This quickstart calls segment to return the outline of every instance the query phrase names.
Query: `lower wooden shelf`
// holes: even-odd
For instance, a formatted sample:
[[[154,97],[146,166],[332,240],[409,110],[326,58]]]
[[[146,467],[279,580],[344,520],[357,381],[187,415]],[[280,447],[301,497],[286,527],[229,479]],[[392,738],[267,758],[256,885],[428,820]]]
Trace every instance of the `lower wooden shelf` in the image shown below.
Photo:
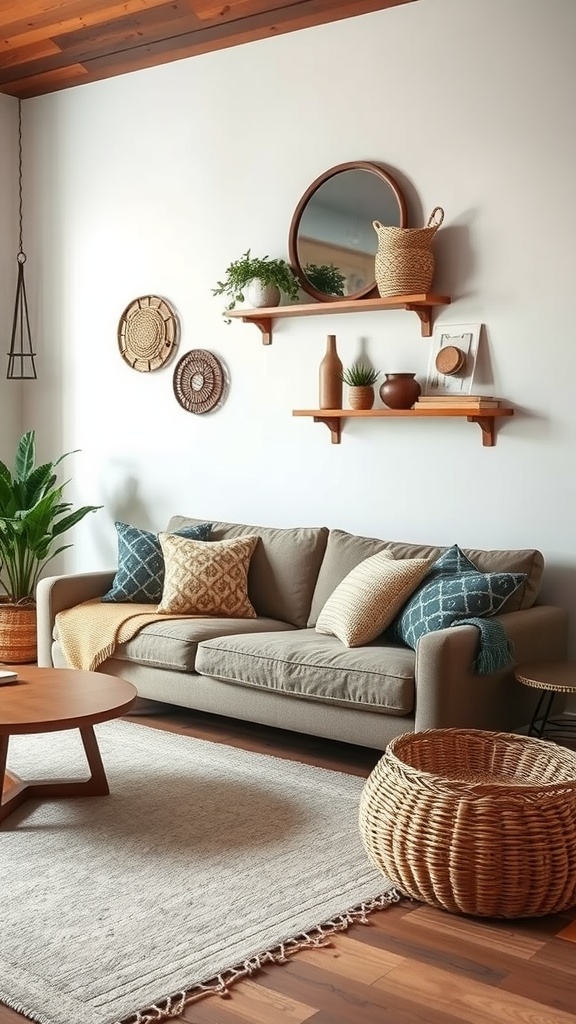
[[[472,411],[468,408],[433,409],[417,408],[402,410],[380,408],[367,410],[342,409],[334,410],[319,409],[307,410],[293,410],[292,416],[312,417],[315,422],[325,423],[330,431],[332,444],[341,444],[342,421],[351,418],[392,418],[397,417],[420,418],[427,417],[466,418],[468,422],[477,423],[481,429],[483,446],[491,447],[495,445],[495,424],[497,419],[514,415],[513,407],[503,406],[479,411]]]

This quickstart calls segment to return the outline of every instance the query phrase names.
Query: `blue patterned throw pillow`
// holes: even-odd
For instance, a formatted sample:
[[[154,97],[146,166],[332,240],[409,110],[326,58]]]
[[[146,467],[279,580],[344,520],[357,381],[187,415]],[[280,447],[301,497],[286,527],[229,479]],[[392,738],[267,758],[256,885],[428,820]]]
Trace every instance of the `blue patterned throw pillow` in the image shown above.
[[[164,581],[164,559],[160,543],[156,534],[121,522],[116,522],[118,545],[118,568],[110,590],[100,599],[104,602],[125,602],[159,604],[161,600]],[[210,535],[211,523],[180,528],[176,533],[189,539],[208,540]]]
[[[498,612],[506,600],[526,579],[526,574],[509,572],[481,572],[456,544],[444,552],[433,565],[422,583],[401,609],[392,625],[391,630],[394,639],[402,641],[415,650],[419,638],[430,632],[446,628],[460,621],[493,616]]]

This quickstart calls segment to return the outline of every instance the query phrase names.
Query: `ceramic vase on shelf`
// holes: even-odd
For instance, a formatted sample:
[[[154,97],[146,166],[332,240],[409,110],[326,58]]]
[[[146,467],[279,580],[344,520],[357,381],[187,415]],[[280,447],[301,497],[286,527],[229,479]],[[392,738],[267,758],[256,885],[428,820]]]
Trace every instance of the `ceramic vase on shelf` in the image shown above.
[[[380,387],[379,393],[382,401],[388,408],[397,409],[410,409],[420,396],[421,390],[420,384],[416,381],[414,373],[385,373],[385,380]]]
[[[320,364],[319,371],[319,409],[342,409],[342,402],[343,386],[341,377],[343,366],[336,349],[336,335],[327,335],[327,341],[326,352]]]
[[[348,391],[348,401],[351,408],[357,410],[368,410],[372,408],[374,403],[375,395],[373,386],[369,385],[364,385],[360,386],[349,386]]]
[[[280,303],[281,297],[281,293],[278,287],[274,284],[265,284],[256,277],[245,286],[244,292],[247,303],[254,308],[277,307]]]

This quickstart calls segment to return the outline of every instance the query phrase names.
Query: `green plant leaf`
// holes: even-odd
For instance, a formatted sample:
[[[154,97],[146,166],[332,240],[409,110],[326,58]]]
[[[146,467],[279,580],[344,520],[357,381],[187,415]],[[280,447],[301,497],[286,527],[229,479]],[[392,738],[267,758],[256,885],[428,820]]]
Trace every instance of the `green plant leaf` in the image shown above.
[[[341,375],[341,380],[349,386],[354,387],[373,386],[380,375],[380,372],[365,364],[359,363],[355,363],[343,371]]]
[[[22,436],[18,445],[15,461],[15,476],[17,480],[25,480],[31,474],[35,461],[35,435],[34,431],[29,431]]]
[[[57,546],[57,538],[69,530],[90,512],[97,511],[101,506],[83,506],[75,510],[71,504],[62,499],[63,489],[70,481],[58,484],[55,468],[71,451],[60,456],[56,461],[35,466],[35,434],[30,430],[18,441],[13,478],[4,463],[0,462],[0,588],[12,603],[33,601],[37,582],[47,562],[71,545]]]

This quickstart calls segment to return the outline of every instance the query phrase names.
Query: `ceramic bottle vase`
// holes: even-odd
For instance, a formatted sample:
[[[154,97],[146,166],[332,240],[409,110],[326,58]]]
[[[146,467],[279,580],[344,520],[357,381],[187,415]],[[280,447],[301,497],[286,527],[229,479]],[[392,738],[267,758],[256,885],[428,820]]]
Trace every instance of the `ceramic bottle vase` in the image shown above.
[[[343,386],[341,377],[343,366],[336,349],[336,335],[328,335],[326,351],[319,368],[319,409],[342,409]]]
[[[408,409],[412,407],[419,397],[421,392],[420,384],[415,379],[415,373],[387,373],[379,391],[382,402],[388,407],[394,409]]]

